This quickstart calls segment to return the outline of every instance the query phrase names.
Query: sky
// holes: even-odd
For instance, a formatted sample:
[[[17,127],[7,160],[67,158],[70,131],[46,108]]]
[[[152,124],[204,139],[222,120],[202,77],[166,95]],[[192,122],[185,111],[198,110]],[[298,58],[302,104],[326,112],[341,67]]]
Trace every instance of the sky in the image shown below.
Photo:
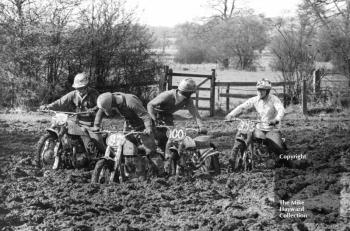
[[[207,0],[127,0],[128,7],[137,7],[137,15],[140,23],[152,26],[164,26],[171,27],[181,23],[197,21],[202,17],[207,17],[213,14],[213,11],[207,7]],[[262,13],[269,17],[273,17],[285,15],[291,15],[295,14],[298,4],[300,4],[302,0],[236,0],[236,6],[240,8],[252,8],[257,14]]]

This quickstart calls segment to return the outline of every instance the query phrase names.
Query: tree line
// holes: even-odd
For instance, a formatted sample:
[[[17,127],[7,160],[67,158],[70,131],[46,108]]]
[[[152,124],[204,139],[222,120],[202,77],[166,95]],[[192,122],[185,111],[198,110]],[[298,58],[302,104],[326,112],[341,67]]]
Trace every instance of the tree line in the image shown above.
[[[176,61],[183,63],[219,62],[225,68],[231,67],[238,69],[252,71],[256,70],[259,65],[257,61],[265,49],[272,54],[271,66],[273,70],[280,71],[285,81],[295,81],[296,85],[288,90],[290,94],[298,98],[300,97],[302,79],[310,80],[315,67],[315,61],[332,62],[336,71],[350,77],[350,29],[350,1],[344,0],[303,0],[298,7],[297,15],[293,17],[284,17],[268,18],[263,15],[257,15],[251,10],[245,10],[237,8],[240,2],[239,0],[212,0],[209,5],[217,12],[214,16],[207,18],[201,23],[187,23],[176,26],[176,44],[178,52],[175,57]]]
[[[160,65],[151,50],[153,40],[152,33],[144,26],[136,23],[134,11],[126,9],[124,0],[102,0],[97,2],[81,0],[5,0],[0,3],[0,65],[1,103],[5,107],[28,106],[33,106],[53,100],[70,90],[75,74],[85,71],[90,77],[90,85],[101,91],[110,90],[115,91],[119,90],[136,92],[142,98],[147,98],[149,93],[141,85],[145,83],[154,82]]]
[[[92,86],[101,91],[115,91],[119,90],[135,93],[146,102],[152,92],[142,85],[155,82],[159,76],[161,64],[151,49],[157,46],[164,50],[171,43],[165,33],[158,34],[157,41],[148,27],[137,23],[134,9],[126,10],[126,0],[40,0],[2,0],[0,4],[0,104],[5,107],[34,106],[54,100],[71,89],[71,85],[76,74],[83,71],[88,73]],[[181,63],[220,62],[223,67],[255,71],[259,65],[258,60],[264,50],[269,50],[272,55],[271,67],[277,71],[281,71],[284,81],[295,81],[296,85],[288,90],[289,94],[299,98],[302,78],[310,81],[315,61],[323,61],[332,62],[338,72],[350,77],[350,2],[346,0],[303,0],[295,17],[283,18],[268,18],[263,15],[257,15],[252,10],[238,8],[239,0],[211,0],[207,3],[215,12],[212,16],[204,18],[202,23],[187,23],[176,26],[174,30],[166,31],[176,38],[177,53],[174,60]]]

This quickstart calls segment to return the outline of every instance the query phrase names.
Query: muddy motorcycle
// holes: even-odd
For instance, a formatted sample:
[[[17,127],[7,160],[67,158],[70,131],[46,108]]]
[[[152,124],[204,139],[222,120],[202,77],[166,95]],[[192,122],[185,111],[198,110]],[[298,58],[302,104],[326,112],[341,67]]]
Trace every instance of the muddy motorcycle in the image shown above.
[[[254,134],[254,130],[256,129],[256,125],[264,122],[257,120],[242,119],[236,118],[232,120],[227,120],[224,122],[233,122],[238,121],[236,139],[235,137],[235,142],[239,142],[239,149],[232,152],[234,162],[232,167],[234,171],[247,171],[255,169],[263,169],[271,166],[275,159],[270,151],[269,151],[267,142],[265,137],[256,137]]]
[[[46,129],[46,133],[42,135],[37,144],[36,157],[36,163],[39,168],[50,168],[54,169],[63,168],[82,168],[89,167],[94,164],[94,163],[100,155],[101,151],[98,147],[97,141],[90,138],[88,130],[90,126],[82,124],[83,122],[78,120],[78,115],[87,114],[87,112],[81,112],[77,113],[69,112],[62,112],[49,110],[45,110],[40,112],[42,112],[54,114],[52,118],[51,126]]]
[[[92,174],[91,183],[105,183],[107,184],[115,182],[121,183],[131,179],[140,178],[144,180],[151,171],[154,166],[151,159],[146,154],[146,152],[142,145],[141,137],[145,133],[136,131],[125,132],[111,131],[105,130],[100,132],[107,135],[106,143],[107,145],[104,156],[96,163],[94,170]],[[134,138],[134,142],[130,141]]]
[[[216,174],[220,174],[221,170],[220,169],[219,157],[220,153],[211,141],[211,137],[207,135],[199,135],[199,129],[187,128],[178,128],[170,126],[160,126],[166,128],[168,141],[166,145],[166,149],[169,153],[169,156],[165,155],[166,161],[166,166],[165,171],[171,175],[193,175],[194,173],[199,171],[203,173]]]

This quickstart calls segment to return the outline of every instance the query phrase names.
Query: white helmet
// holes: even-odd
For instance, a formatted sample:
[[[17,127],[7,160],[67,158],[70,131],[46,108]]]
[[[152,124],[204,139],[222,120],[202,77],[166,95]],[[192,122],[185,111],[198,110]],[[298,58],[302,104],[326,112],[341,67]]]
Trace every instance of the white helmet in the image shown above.
[[[89,82],[89,80],[85,73],[80,73],[76,75],[74,79],[74,82],[72,86],[74,88],[81,88],[87,86]]]
[[[194,80],[190,78],[186,78],[182,80],[181,81],[178,86],[178,90],[184,92],[189,92],[194,93],[196,90],[196,84]]]
[[[256,87],[258,88],[256,89],[270,90],[272,86],[270,81],[268,79],[264,79],[264,77],[262,80],[258,81]]]

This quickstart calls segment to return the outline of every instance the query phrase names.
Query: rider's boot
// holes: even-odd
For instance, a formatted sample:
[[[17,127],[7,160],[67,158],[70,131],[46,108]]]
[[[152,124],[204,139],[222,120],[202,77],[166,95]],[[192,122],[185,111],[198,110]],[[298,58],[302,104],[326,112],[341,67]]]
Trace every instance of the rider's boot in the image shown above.
[[[229,166],[228,171],[230,172],[234,172],[235,168],[235,162],[234,158],[230,158],[229,161]]]

